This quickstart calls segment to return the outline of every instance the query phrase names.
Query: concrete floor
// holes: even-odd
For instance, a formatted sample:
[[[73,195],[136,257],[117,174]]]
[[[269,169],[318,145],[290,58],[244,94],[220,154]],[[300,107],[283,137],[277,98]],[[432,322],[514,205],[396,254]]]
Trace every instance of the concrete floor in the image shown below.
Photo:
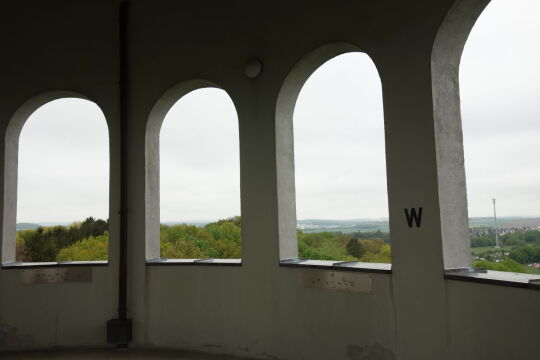
[[[26,351],[16,352],[0,352],[0,359],[5,360],[30,360],[34,359],[39,360],[69,360],[73,359],[78,360],[92,360],[96,359],[105,360],[109,359],[113,360],[117,359],[134,360],[154,360],[244,360],[255,360],[251,358],[237,357],[219,354],[210,354],[206,353],[189,351],[142,349],[123,349],[119,350],[111,349],[65,349],[61,350]]]

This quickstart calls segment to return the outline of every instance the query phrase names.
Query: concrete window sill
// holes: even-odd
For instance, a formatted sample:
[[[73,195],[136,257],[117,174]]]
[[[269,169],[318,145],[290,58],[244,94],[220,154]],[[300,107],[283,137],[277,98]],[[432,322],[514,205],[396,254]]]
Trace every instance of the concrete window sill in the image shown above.
[[[540,290],[540,275],[518,273],[495,271],[482,269],[465,268],[461,269],[450,269],[445,271],[444,278],[449,280],[453,280],[471,282],[488,284],[511,287]]]
[[[376,263],[367,263],[355,261],[346,262],[340,261],[316,260],[308,260],[295,258],[297,259],[284,259],[280,261],[280,267],[308,268],[323,269],[337,271],[350,271],[374,273],[381,273],[392,274],[392,264]]]
[[[96,261],[76,261],[54,262],[20,262],[16,261],[12,262],[7,262],[2,264],[2,269],[23,269],[38,268],[65,267],[88,266],[108,266],[108,261],[104,260],[100,260]]]
[[[241,259],[176,259],[158,258],[156,259],[151,259],[147,260],[146,265],[149,266],[241,266],[242,264]]]

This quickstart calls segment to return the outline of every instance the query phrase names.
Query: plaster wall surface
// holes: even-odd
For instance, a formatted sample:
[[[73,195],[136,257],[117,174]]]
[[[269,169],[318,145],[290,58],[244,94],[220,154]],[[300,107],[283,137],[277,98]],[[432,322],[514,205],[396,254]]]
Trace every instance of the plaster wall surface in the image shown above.
[[[119,136],[117,94],[117,4],[109,1],[35,1],[24,4],[17,2],[3,2],[1,6],[0,37],[1,48],[0,75],[2,85],[0,89],[0,157],[2,161],[0,176],[4,180],[4,144],[7,126],[15,113],[29,100],[47,94],[59,91],[67,91],[80,94],[95,102],[102,110],[108,123],[110,140],[110,230],[110,266],[93,268],[93,281],[89,283],[42,284],[28,285],[21,283],[21,270],[0,269],[0,350],[11,350],[19,348],[50,348],[59,346],[102,345],[104,341],[105,321],[114,316],[116,311],[118,239],[118,167],[119,163],[118,140]],[[2,259],[14,260],[13,254],[2,254]],[[7,209],[2,197],[2,212]]]
[[[189,0],[185,1],[132,0],[129,8],[128,201],[128,310],[134,322],[133,347],[202,349],[206,351],[273,359],[506,359],[515,346],[521,359],[538,355],[533,337],[538,318],[539,291],[444,280],[443,240],[452,225],[442,214],[451,214],[440,184],[442,150],[437,144],[432,56],[435,39],[453,1],[275,1],[269,2]],[[285,81],[302,59],[326,46],[329,51],[317,53],[330,57],[352,48],[367,52],[377,66],[383,86],[388,188],[393,257],[392,274],[373,274],[372,294],[305,288],[299,280],[303,273],[316,270],[279,267],[279,258],[293,221],[279,222],[294,215],[294,202],[278,202],[295,194],[280,182],[282,160],[292,157],[292,147],[276,147],[276,118],[284,115],[275,110]],[[1,52],[0,65],[0,129],[4,132],[11,117],[25,101],[46,91],[67,90],[83,94],[100,105],[109,123],[111,150],[110,265],[94,268],[92,283],[22,285],[18,269],[0,269],[0,350],[85,346],[105,346],[105,321],[116,316],[119,217],[118,30],[118,1],[33,1],[5,4],[0,25]],[[167,91],[180,84],[197,79],[207,81],[227,91],[239,113],[243,255],[241,267],[199,266],[147,266],[148,242],[157,236],[148,231],[145,142],[148,120],[154,106]],[[422,206],[424,214],[421,228],[408,228],[402,209]],[[244,75],[244,64],[255,56],[263,61],[263,73],[251,80]],[[14,337],[2,337],[2,328],[21,335]],[[489,339],[500,339],[496,345]]]

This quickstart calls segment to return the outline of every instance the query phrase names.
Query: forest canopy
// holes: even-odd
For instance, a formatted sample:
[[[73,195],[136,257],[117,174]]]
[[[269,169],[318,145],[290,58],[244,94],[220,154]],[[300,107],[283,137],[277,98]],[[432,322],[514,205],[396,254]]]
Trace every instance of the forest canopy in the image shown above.
[[[16,245],[16,260],[27,262],[47,262],[107,260],[109,243],[108,221],[89,217],[83,221],[64,226],[39,227],[35,229],[25,229],[17,232]],[[186,224],[160,225],[160,257],[172,259],[237,259],[242,258],[242,246],[241,217],[237,216],[199,226]],[[315,260],[346,261],[355,261],[379,263],[391,263],[390,233],[380,231],[347,233],[335,232],[318,232],[306,233],[298,229],[297,233],[299,258]],[[473,267],[504,271],[540,273],[533,265],[540,262],[540,230],[520,230],[506,233],[498,238],[503,248],[495,249],[495,232],[489,229],[479,235],[471,237],[471,248],[474,258]]]

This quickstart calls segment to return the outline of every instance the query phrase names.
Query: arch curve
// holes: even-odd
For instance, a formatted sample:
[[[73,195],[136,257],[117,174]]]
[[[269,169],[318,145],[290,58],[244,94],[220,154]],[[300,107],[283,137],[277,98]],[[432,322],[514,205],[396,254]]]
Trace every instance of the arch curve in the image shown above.
[[[436,147],[437,169],[438,178],[441,230],[444,264],[445,268],[456,268],[469,267],[471,263],[470,248],[468,230],[468,217],[461,118],[459,84],[459,67],[462,53],[470,31],[490,0],[473,1],[469,0],[457,0],[449,10],[439,28],[432,48],[431,61],[433,113]]]
[[[194,79],[182,82],[165,91],[157,101],[150,112],[146,126],[145,137],[145,255],[147,260],[160,258],[160,176],[159,137],[161,128],[164,120],[167,114],[174,105],[187,94],[199,89],[206,88],[211,88],[224,89],[209,80],[199,79]]]
[[[97,105],[103,114],[103,111],[96,102],[88,97],[77,92],[65,90],[57,90],[43,93],[35,96],[27,100],[17,109],[9,121],[5,133],[4,172],[4,199],[3,218],[2,241],[2,263],[15,261],[16,251],[16,246],[15,242],[16,236],[18,164],[19,141],[21,132],[26,122],[32,114],[44,105],[55,100],[70,98],[76,98],[89,101]]]
[[[277,190],[278,206],[279,252],[280,259],[294,258],[298,257],[298,248],[296,238],[296,202],[294,150],[293,115],[296,103],[301,90],[310,76],[326,62],[342,54],[363,51],[356,45],[345,42],[336,42],[323,45],[303,56],[292,68],[284,80],[279,92],[276,104],[275,122]]]

